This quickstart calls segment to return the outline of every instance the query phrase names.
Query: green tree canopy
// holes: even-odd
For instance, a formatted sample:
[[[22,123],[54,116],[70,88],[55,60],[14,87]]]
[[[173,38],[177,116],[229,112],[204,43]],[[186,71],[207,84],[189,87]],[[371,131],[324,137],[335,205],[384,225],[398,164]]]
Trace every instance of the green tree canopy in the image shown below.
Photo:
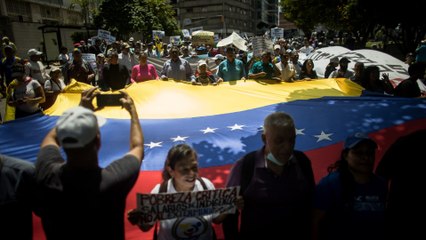
[[[110,31],[119,38],[135,32],[142,32],[145,39],[146,38],[151,38],[152,30],[161,30],[165,31],[166,35],[174,35],[179,30],[178,25],[174,15],[175,13],[171,6],[164,0],[124,0],[120,1],[110,0],[104,0],[100,7],[99,13],[95,19],[95,24],[99,27]]]
[[[424,18],[425,1],[408,0],[402,2],[392,3],[387,1],[355,0],[281,0],[285,18],[294,23],[307,34],[314,30],[315,25],[321,24],[334,31],[343,31],[351,33],[359,37],[359,41],[364,42],[375,37],[376,31],[381,30],[387,39],[399,44],[403,51],[413,51],[418,43],[425,37],[426,29],[426,22]]]

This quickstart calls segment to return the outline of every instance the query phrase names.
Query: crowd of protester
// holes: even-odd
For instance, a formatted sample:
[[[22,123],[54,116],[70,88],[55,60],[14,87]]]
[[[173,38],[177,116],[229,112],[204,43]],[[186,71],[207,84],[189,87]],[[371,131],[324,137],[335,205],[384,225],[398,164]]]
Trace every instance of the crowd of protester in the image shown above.
[[[245,53],[232,46],[218,48],[211,46],[194,46],[187,41],[178,46],[163,44],[161,49],[153,42],[144,44],[131,38],[127,41],[116,41],[109,45],[98,39],[91,46],[80,40],[70,52],[62,46],[57,66],[47,68],[41,60],[43,53],[35,49],[29,49],[25,58],[15,56],[17,46],[3,37],[1,71],[1,93],[16,110],[15,119],[38,113],[53,103],[56,96],[72,83],[79,82],[94,86],[82,93],[80,106],[66,111],[58,120],[56,125],[43,140],[35,166],[9,156],[0,155],[0,211],[0,221],[5,239],[32,239],[31,211],[40,216],[47,239],[76,239],[84,235],[89,239],[125,239],[124,229],[125,199],[136,181],[144,155],[143,135],[136,109],[132,99],[123,89],[128,85],[153,80],[180,80],[197,85],[219,84],[223,82],[245,79],[275,80],[285,82],[318,80],[313,60],[307,59],[301,64],[298,59],[300,53],[308,55],[318,47],[309,39],[298,45],[280,38],[274,43],[274,51],[265,50],[258,56],[253,56],[252,49]],[[235,204],[240,210],[235,214],[215,214],[202,217],[209,225],[196,239],[213,239],[214,233],[210,223],[223,223],[225,239],[273,238],[285,232],[290,239],[384,239],[391,231],[388,224],[395,225],[401,221],[393,217],[390,224],[385,218],[389,199],[388,182],[392,179],[391,170],[384,167],[380,176],[373,171],[378,143],[364,133],[357,133],[346,138],[339,160],[329,168],[329,174],[316,185],[309,157],[295,149],[295,123],[290,115],[277,111],[265,117],[262,136],[263,145],[257,151],[247,154],[232,166],[226,186],[241,186],[240,196]],[[368,91],[400,97],[425,97],[425,40],[420,45],[415,58],[408,63],[409,78],[404,80],[396,87],[392,86],[387,75],[381,75],[378,66],[356,65],[354,71],[348,68],[349,58],[332,58],[326,70],[327,78],[346,78],[359,84]],[[130,115],[130,151],[103,169],[98,166],[98,151],[102,143],[92,101],[100,91],[119,91],[124,95],[120,102]],[[162,183],[153,188],[152,193],[162,192],[162,185],[167,183],[164,192],[201,191],[215,188],[211,180],[198,177],[198,161],[196,151],[187,145],[178,145],[171,148],[165,162]],[[171,239],[175,235],[177,220],[160,221],[159,239]],[[136,209],[128,212],[128,220],[144,231],[150,230],[155,224],[143,225]],[[195,73],[187,59],[205,53],[210,58],[199,60]],[[161,70],[149,62],[150,57],[167,58]],[[96,69],[81,56],[86,52],[96,55]],[[190,219],[186,222],[196,223],[199,219]],[[213,68],[208,64],[209,60],[214,62]]]
[[[55,80],[51,81],[51,69],[42,60],[43,53],[35,48],[27,50],[27,56],[16,56],[16,46],[8,37],[3,37],[1,52],[3,56],[0,67],[0,93],[2,98],[6,97],[10,105],[24,112],[15,117],[20,117],[38,112],[39,108],[48,108],[54,101],[57,95],[73,80],[96,86],[105,91],[122,89],[129,84],[161,79],[165,80],[170,79],[188,81],[195,85],[218,84],[222,82],[246,79],[274,79],[285,82],[314,80],[319,78],[312,59],[299,60],[300,55],[307,56],[325,44],[320,42],[321,34],[308,39],[276,39],[271,50],[265,49],[256,57],[253,53],[253,44],[248,40],[247,51],[240,50],[231,44],[224,47],[217,47],[210,45],[196,45],[187,39],[175,45],[163,43],[158,38],[155,42],[143,43],[132,38],[127,41],[116,41],[109,44],[105,41],[97,38],[92,45],[84,40],[74,44],[72,49],[62,46],[56,62],[50,65],[55,65],[61,70],[60,74],[54,73]],[[425,55],[426,40],[422,40],[415,53],[408,53],[406,59],[409,77],[395,87],[389,80],[388,75],[379,73],[374,65],[366,67],[360,62],[355,63],[354,69],[349,69],[348,65],[351,61],[345,57],[333,57],[325,69],[323,78],[347,78],[362,86],[366,91],[402,97],[424,97],[426,93],[425,74],[426,59]],[[160,70],[148,60],[153,58],[160,58],[167,59]],[[84,54],[94,54],[97,61],[89,62],[84,58]],[[195,69],[190,66],[194,60],[199,59],[198,65]],[[28,88],[25,94],[19,93],[19,86]],[[33,84],[25,84],[33,79],[41,85],[41,91],[33,80]],[[24,65],[24,75],[20,74],[20,64]],[[199,58],[202,54],[208,58]],[[200,77],[200,68],[202,72]]]

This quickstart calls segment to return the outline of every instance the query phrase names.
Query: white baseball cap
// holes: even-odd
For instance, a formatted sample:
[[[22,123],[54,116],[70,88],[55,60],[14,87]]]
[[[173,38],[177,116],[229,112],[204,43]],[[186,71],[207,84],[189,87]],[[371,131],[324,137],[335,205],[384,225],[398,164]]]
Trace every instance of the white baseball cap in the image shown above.
[[[92,141],[93,141],[99,131],[99,127],[98,123],[97,118],[94,113],[90,110],[81,106],[77,106],[66,110],[58,120],[56,124],[57,138],[59,142],[63,148],[81,148],[85,146]]]
[[[30,57],[34,55],[42,55],[43,53],[35,49],[30,49],[28,52],[28,56]]]
[[[217,60],[217,59],[222,60],[226,59],[224,58],[226,57],[221,54],[217,54],[211,59]]]
[[[198,64],[199,67],[203,65],[207,65],[206,61],[204,60],[200,60],[199,59]]]

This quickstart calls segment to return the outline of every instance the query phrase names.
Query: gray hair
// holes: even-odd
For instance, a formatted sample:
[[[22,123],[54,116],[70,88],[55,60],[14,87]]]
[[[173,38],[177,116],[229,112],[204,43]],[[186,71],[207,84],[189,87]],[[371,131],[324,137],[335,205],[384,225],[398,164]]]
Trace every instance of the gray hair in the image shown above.
[[[286,127],[295,129],[295,126],[293,118],[289,115],[283,112],[275,112],[270,114],[265,118],[264,123],[263,130],[264,134],[266,133],[267,129],[274,128],[281,128]]]

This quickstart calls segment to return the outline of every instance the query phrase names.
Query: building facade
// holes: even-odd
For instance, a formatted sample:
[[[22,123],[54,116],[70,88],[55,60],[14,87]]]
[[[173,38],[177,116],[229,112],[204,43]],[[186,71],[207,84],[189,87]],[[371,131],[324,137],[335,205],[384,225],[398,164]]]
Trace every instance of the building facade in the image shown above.
[[[201,27],[205,30],[212,31],[224,37],[228,36],[234,31],[242,35],[252,36],[258,34],[263,34],[267,27],[263,28],[263,25],[268,26],[276,26],[278,21],[278,0],[212,0],[208,1],[202,0],[172,0],[170,2],[176,10],[177,18],[181,28],[190,30]],[[261,22],[265,24],[258,24]]]
[[[7,36],[17,45],[17,55],[24,58],[27,58],[27,51],[33,47],[48,54],[47,59],[51,60],[57,57],[59,52],[59,46],[58,39],[62,39],[61,45],[72,48],[72,42],[71,35],[75,32],[84,30],[68,29],[59,32],[61,36],[57,36],[59,31],[53,31],[43,34],[39,27],[47,25],[83,25],[83,18],[79,6],[72,7],[71,0],[0,0],[0,37]]]

